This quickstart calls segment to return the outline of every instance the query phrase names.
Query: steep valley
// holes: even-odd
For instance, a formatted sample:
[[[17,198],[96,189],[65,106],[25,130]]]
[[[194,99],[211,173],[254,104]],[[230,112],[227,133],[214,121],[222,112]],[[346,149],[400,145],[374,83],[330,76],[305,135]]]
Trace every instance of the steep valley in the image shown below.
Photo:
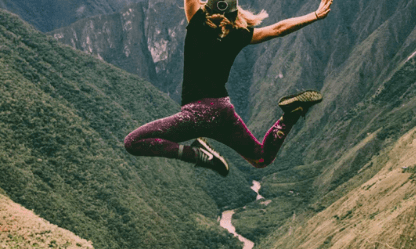
[[[191,165],[172,160],[132,157],[126,153],[123,144],[124,137],[132,130],[142,124],[178,111],[178,105],[148,82],[86,54],[59,43],[41,33],[9,12],[0,9],[0,96],[0,186],[10,198],[48,221],[91,241],[96,248],[181,248],[185,246],[203,248],[212,243],[212,248],[239,248],[239,241],[218,226],[216,220],[220,211],[214,200],[203,189],[203,182],[196,176],[217,178],[218,187],[228,186],[231,197],[227,202],[248,202],[252,191],[240,171],[234,170],[226,181],[205,170],[194,170]]]
[[[262,241],[257,248],[379,248],[412,248],[416,246],[415,208],[416,200],[415,196],[416,192],[415,176],[416,164],[416,129],[414,128],[396,142],[373,157],[369,163],[347,182],[339,186],[336,191],[343,193],[342,197],[320,213],[316,214],[309,212],[298,215],[294,213],[293,218],[289,220],[272,234]],[[376,174],[368,180],[368,175]]]
[[[214,141],[214,146],[231,161],[232,174],[224,180],[209,172],[191,169],[188,165],[166,159],[130,158],[122,149],[122,139],[129,131],[142,124],[178,111],[182,79],[183,45],[186,24],[180,0],[159,0],[155,1],[126,1],[105,11],[90,4],[90,14],[82,18],[74,18],[54,28],[38,28],[49,33],[49,39],[2,11],[0,57],[2,93],[0,129],[1,176],[0,185],[12,199],[58,225],[62,226],[104,248],[135,248],[144,241],[154,248],[172,247],[209,248],[241,248],[241,244],[221,229],[215,220],[221,211],[237,209],[232,221],[238,233],[255,242],[257,248],[414,248],[416,239],[414,226],[416,94],[416,0],[355,0],[335,1],[328,17],[293,34],[258,45],[245,48],[235,62],[227,85],[233,104],[260,141],[269,127],[282,113],[276,104],[282,96],[306,89],[318,89],[324,94],[324,101],[312,109],[293,129],[274,163],[264,169],[254,169],[232,150]],[[270,16],[261,26],[314,11],[320,1],[308,0],[259,1],[240,1],[244,7],[258,11],[265,8]],[[256,194],[249,189],[253,179],[261,182],[260,194],[272,202],[255,201]],[[40,25],[39,19],[27,17],[30,23]],[[80,223],[90,223],[92,227],[82,227]],[[39,123],[46,112],[48,118]],[[109,66],[106,61],[124,70]]]

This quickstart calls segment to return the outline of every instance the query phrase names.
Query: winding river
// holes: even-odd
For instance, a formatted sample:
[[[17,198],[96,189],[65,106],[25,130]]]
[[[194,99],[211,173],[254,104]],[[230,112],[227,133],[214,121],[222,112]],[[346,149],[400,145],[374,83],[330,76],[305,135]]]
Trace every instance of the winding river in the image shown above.
[[[235,228],[232,224],[232,217],[235,212],[234,210],[228,210],[223,212],[221,218],[220,222],[220,226],[228,230],[233,235],[238,237],[238,239],[244,243],[244,245],[243,249],[252,249],[254,246],[254,242],[251,241],[236,233],[236,229]],[[257,200],[264,198],[258,193],[261,187],[260,183],[256,181],[253,181],[253,186],[250,188],[257,193],[256,201]]]

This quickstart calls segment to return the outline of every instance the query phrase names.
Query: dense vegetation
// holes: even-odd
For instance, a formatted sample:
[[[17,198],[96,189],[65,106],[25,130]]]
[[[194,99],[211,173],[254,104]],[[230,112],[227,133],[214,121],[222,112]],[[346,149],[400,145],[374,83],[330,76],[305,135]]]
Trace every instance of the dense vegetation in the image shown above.
[[[262,179],[261,194],[272,201],[267,207],[257,203],[239,211],[235,217],[237,231],[258,241],[271,231],[291,222],[292,218],[313,215],[324,210],[348,192],[374,176],[382,163],[373,163],[371,160],[405,133],[416,126],[415,112],[416,80],[415,68],[416,34],[416,2],[405,0],[395,1],[334,1],[333,10],[328,18],[297,33],[264,47],[266,51],[261,54],[254,76],[259,84],[252,87],[252,91],[255,95],[251,103],[253,110],[251,126],[259,134],[265,127],[268,122],[256,122],[279,112],[270,107],[282,91],[294,91],[294,89],[311,88],[321,89],[324,95],[324,101],[310,111],[305,120],[301,120],[295,127],[279,154],[275,165],[267,168],[262,172],[251,171],[255,176]],[[365,8],[357,12],[357,4],[364,4]],[[272,77],[282,71],[283,78]],[[277,56],[269,58],[271,51]]]
[[[385,156],[379,156],[380,152],[396,142],[398,138],[416,126],[416,57],[400,65],[394,74],[385,81],[375,94],[362,101],[345,116],[342,123],[342,129],[333,131],[336,137],[342,135],[347,124],[356,124],[348,130],[349,134],[354,134],[354,146],[342,153],[340,157],[335,156],[331,159],[323,161],[316,161],[310,164],[300,165],[287,170],[283,170],[279,172],[263,178],[261,193],[273,202],[267,205],[261,204],[264,200],[258,201],[238,210],[234,217],[234,223],[240,233],[253,241],[260,242],[272,231],[279,228],[289,221],[288,217],[295,217],[300,214],[306,213],[308,218],[317,212],[322,211],[350,191],[372,178],[386,163]],[[325,170],[324,164],[331,164],[331,168]],[[348,141],[349,137],[342,138]],[[316,183],[323,182],[322,186]],[[261,216],[261,223],[258,221]]]
[[[128,231],[121,225],[129,225],[133,234],[138,228],[130,222],[140,216],[136,211],[125,213],[133,205],[146,210],[145,215],[158,215],[142,220],[153,228],[140,237],[163,238],[160,242],[176,238],[174,246],[183,246],[184,237],[190,236],[190,247],[204,246],[204,238],[193,239],[199,231],[205,235],[208,227],[216,229],[217,204],[222,209],[241,207],[254,198],[254,193],[248,190],[249,180],[256,179],[262,182],[261,194],[272,201],[267,206],[259,201],[237,210],[234,223],[238,232],[258,243],[278,228],[279,237],[289,234],[292,219],[303,222],[324,210],[347,193],[375,175],[386,160],[380,153],[404,133],[416,125],[415,112],[415,56],[408,57],[416,52],[416,0],[345,0],[334,3],[331,14],[327,19],[286,37],[248,48],[236,61],[228,84],[233,102],[259,139],[281,113],[276,103],[281,96],[304,89],[320,89],[325,99],[294,127],[273,165],[261,170],[252,168],[230,149],[216,144],[232,163],[232,174],[226,179],[217,178],[211,172],[197,170],[196,178],[188,165],[171,160],[130,158],[122,149],[122,138],[133,128],[148,121],[177,111],[178,107],[148,84],[133,76],[55,43],[34,32],[28,40],[26,32],[8,24],[3,27],[1,53],[3,78],[10,81],[1,88],[8,102],[4,102],[9,111],[1,116],[8,121],[2,124],[0,145],[9,166],[3,179],[18,182],[11,184],[0,184],[14,200],[43,209],[47,204],[38,204],[28,192],[34,186],[34,190],[42,189],[41,201],[48,197],[52,203],[60,198],[69,207],[79,206],[88,211],[92,202],[92,211],[71,216],[71,226],[91,218],[103,225],[99,233],[115,234]],[[159,73],[169,77],[181,59],[176,57],[183,47],[167,36],[183,19],[183,15],[158,17],[169,0],[162,0],[147,10],[154,14],[146,17],[154,25],[144,24],[146,30],[142,39],[125,39],[129,34],[121,34],[112,38],[120,41],[120,49],[133,40],[134,47],[143,40],[145,49],[169,38],[172,46],[158,52],[168,53],[172,63]],[[264,25],[312,11],[317,4],[315,0],[297,1],[250,1],[252,7],[258,10],[265,8],[271,14]],[[97,27],[108,20],[100,16],[79,22],[69,28],[77,29],[77,34],[86,34],[80,44],[99,33],[106,37],[100,30],[89,29],[90,20],[100,20],[91,25]],[[69,121],[56,123],[54,114],[38,127],[33,112],[61,113],[58,117]],[[51,211],[44,211],[50,219],[61,220],[68,217],[67,213],[57,213],[60,217],[52,217]],[[30,96],[20,107],[17,96]],[[25,178],[17,181],[14,173],[17,169]],[[99,49],[105,39],[99,39],[92,44]],[[66,37],[71,41],[73,30],[67,30]],[[87,227],[75,231],[98,232]],[[265,240],[272,241],[277,239],[276,233]],[[179,225],[171,225],[182,218],[186,220]],[[26,161],[20,161],[30,156],[34,158]],[[168,26],[162,21],[171,19]],[[153,246],[166,246],[161,242]],[[117,24],[120,14],[115,14]],[[122,219],[114,226],[113,221]]]
[[[91,241],[96,248],[241,248],[240,243],[217,224],[218,211],[216,203],[203,189],[204,177],[219,177],[213,173],[199,170],[195,176],[191,165],[172,160],[148,158],[134,158],[124,151],[123,140],[127,133],[143,123],[177,112],[180,107],[149,83],[88,55],[56,42],[53,38],[47,37],[21,21],[16,15],[0,10],[0,173],[0,187],[15,201],[34,211],[42,217]],[[242,178],[235,171],[230,178],[236,181]]]

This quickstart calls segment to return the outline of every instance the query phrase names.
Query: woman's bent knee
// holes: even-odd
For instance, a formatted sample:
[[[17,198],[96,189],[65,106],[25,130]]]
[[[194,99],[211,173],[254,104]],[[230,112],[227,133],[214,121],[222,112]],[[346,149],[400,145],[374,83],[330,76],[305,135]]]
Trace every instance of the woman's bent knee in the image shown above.
[[[132,142],[133,140],[130,134],[126,136],[124,140],[124,144],[125,148],[128,153],[133,154]]]

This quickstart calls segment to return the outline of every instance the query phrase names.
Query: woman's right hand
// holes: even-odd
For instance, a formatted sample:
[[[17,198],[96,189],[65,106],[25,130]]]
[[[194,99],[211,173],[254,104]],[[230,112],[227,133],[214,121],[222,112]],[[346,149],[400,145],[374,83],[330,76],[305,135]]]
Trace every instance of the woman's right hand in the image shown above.
[[[315,14],[318,20],[321,19],[325,18],[329,13],[331,11],[330,7],[332,4],[333,0],[321,0],[320,6],[319,7],[317,11],[315,11]]]

